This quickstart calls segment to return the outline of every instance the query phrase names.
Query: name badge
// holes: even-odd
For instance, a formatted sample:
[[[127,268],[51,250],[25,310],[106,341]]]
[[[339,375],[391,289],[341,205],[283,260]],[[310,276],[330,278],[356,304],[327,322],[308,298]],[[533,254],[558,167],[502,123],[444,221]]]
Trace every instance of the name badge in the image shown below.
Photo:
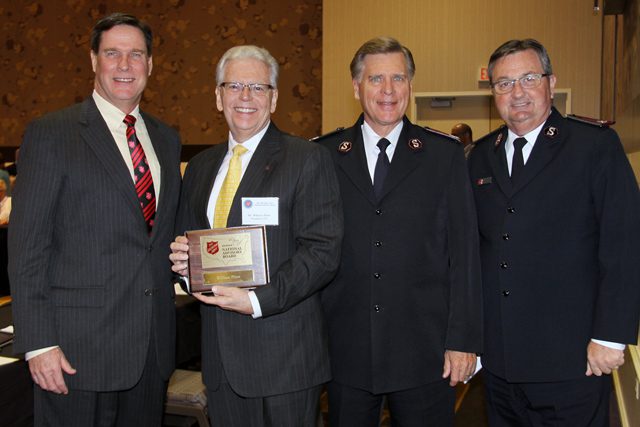
[[[278,209],[279,199],[278,197],[242,197],[242,225],[279,225]]]

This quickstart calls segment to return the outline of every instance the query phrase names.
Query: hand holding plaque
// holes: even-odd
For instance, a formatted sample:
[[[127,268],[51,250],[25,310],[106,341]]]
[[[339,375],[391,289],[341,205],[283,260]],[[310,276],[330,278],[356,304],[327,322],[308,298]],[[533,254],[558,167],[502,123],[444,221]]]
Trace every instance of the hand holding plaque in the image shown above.
[[[186,235],[189,243],[189,270],[190,292],[207,292],[214,286],[256,287],[268,284],[269,280],[268,267],[268,259],[266,241],[266,227],[262,225],[188,231]]]

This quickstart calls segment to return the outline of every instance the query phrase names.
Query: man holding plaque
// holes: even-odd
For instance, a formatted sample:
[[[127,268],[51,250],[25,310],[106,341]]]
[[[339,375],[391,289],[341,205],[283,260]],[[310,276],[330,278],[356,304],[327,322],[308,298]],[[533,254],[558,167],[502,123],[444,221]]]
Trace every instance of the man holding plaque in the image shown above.
[[[216,71],[216,101],[229,126],[229,140],[204,151],[191,160],[185,173],[178,223],[179,232],[215,228],[216,239],[200,241],[200,252],[191,252],[191,257],[216,255],[226,250],[240,275],[260,272],[259,264],[243,265],[242,257],[246,255],[240,234],[244,229],[226,227],[266,225],[269,283],[251,290],[237,286],[237,280],[208,287],[214,295],[193,294],[202,302],[203,378],[208,390],[209,408],[212,425],[237,426],[313,426],[317,421],[320,386],[330,379],[326,331],[322,313],[319,292],[333,276],[339,262],[343,223],[337,179],[328,153],[319,146],[281,132],[269,118],[276,108],[278,64],[268,51],[255,46],[238,46],[228,50],[219,61]],[[186,276],[197,266],[189,256],[187,238],[180,236],[172,244],[174,271]],[[254,240],[251,236],[251,245],[260,244],[261,238]]]
[[[14,350],[25,353],[35,385],[35,425],[70,426],[116,425],[157,426],[161,423],[167,381],[174,368],[175,304],[167,246],[172,241],[180,188],[180,142],[177,132],[138,109],[152,66],[152,34],[149,26],[130,15],[116,13],[99,20],[92,30],[90,55],[95,76],[94,93],[81,103],[35,120],[26,130],[20,158],[20,177],[16,184],[9,236],[9,271],[13,294],[13,312],[16,331]]]
[[[363,113],[353,127],[320,138],[319,142],[332,155],[338,176],[344,208],[345,224],[341,266],[334,280],[323,292],[323,304],[329,328],[332,381],[328,386],[330,426],[378,426],[383,397],[387,397],[393,424],[405,426],[451,425],[454,411],[455,385],[473,374],[476,363],[476,353],[481,350],[481,294],[476,219],[462,145],[452,137],[414,125],[404,115],[410,98],[415,67],[410,51],[393,38],[375,38],[365,43],[356,53],[350,66],[355,97],[360,101]]]

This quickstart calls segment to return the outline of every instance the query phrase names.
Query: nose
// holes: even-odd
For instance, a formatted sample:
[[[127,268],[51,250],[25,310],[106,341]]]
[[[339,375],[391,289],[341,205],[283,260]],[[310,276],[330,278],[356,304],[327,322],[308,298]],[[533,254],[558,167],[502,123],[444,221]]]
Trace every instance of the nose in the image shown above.
[[[521,85],[520,81],[518,80],[517,79],[512,90],[512,96],[516,97],[520,97],[525,94],[523,93],[525,92]]]
[[[118,63],[118,69],[121,70],[127,70],[129,67],[129,59],[128,55],[124,54],[122,55],[121,55],[119,60]]]
[[[392,79],[385,78],[382,86],[382,90],[384,94],[392,94],[394,91],[393,82],[390,80]]]
[[[249,86],[244,86],[241,91],[240,94],[240,98],[243,99],[247,99],[251,98],[252,94],[251,90],[250,90]]]

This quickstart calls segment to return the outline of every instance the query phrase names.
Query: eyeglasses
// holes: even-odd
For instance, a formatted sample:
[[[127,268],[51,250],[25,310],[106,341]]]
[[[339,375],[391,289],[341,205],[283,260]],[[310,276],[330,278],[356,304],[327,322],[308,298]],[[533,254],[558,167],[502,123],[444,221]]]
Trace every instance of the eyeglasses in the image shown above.
[[[492,84],[491,86],[495,94],[505,94],[511,92],[514,88],[516,82],[519,82],[521,87],[524,89],[531,89],[535,88],[539,86],[543,77],[547,77],[551,74],[532,73],[534,74],[528,74],[522,77],[516,79],[508,80],[509,79],[500,80]]]
[[[243,88],[248,88],[251,93],[256,96],[265,96],[268,90],[272,90],[273,86],[269,84],[255,83],[251,83],[247,84],[238,82],[222,82],[219,86],[232,93],[237,94],[241,93],[245,89]]]

